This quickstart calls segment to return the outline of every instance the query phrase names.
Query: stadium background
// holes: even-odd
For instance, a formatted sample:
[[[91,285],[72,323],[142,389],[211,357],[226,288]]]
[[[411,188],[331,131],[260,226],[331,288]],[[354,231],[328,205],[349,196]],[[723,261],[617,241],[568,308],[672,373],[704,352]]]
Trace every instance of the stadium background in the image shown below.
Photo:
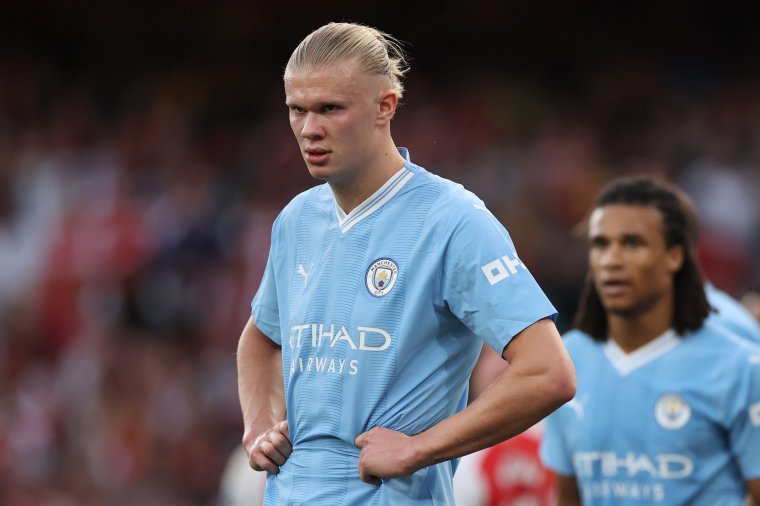
[[[623,173],[660,173],[682,184],[696,200],[703,220],[700,255],[712,282],[736,296],[760,287],[760,43],[753,16],[738,5],[685,2],[611,2],[501,3],[478,0],[451,2],[289,2],[140,3],[67,1],[53,3],[33,1],[4,6],[0,22],[0,503],[7,505],[214,505],[224,461],[239,443],[242,430],[235,384],[235,346],[266,259],[271,221],[290,196],[311,185],[288,127],[280,77],[290,52],[306,33],[329,20],[351,20],[378,26],[405,41],[412,58],[405,102],[394,121],[394,139],[410,149],[414,161],[477,192],[511,231],[521,256],[561,311],[560,328],[566,330],[585,273],[583,243],[573,234],[598,186]]]

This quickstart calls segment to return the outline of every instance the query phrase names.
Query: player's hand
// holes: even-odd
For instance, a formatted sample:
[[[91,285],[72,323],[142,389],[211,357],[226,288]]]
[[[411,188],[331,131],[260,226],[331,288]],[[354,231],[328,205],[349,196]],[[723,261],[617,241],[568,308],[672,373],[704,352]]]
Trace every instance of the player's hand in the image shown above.
[[[291,442],[289,438],[288,421],[282,421],[259,435],[249,446],[245,444],[246,437],[244,437],[244,446],[248,456],[249,464],[254,470],[261,471],[265,471],[272,474],[277,474],[281,465],[283,465],[292,452]]]
[[[419,463],[419,456],[414,444],[414,437],[389,429],[381,427],[375,427],[370,430],[359,435],[355,440],[355,444],[361,451],[358,466],[360,479],[365,482],[376,485],[380,484],[382,478],[390,478],[406,476],[410,475],[422,467]]]

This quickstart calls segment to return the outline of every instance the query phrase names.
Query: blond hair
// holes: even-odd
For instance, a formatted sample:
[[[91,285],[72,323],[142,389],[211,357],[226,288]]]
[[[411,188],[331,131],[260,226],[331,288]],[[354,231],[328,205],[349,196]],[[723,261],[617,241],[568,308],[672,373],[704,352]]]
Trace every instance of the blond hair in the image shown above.
[[[404,89],[402,79],[408,68],[407,59],[397,39],[372,27],[353,23],[330,23],[315,30],[300,43],[291,56],[286,67],[286,72],[304,71],[322,68],[357,57],[363,71],[371,75],[380,75],[388,78],[393,89],[401,100]]]

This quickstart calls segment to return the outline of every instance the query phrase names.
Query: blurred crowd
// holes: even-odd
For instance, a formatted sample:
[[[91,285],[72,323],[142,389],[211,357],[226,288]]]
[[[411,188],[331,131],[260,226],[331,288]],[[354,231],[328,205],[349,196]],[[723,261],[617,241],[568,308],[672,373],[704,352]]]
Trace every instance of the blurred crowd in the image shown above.
[[[174,68],[119,85],[118,100],[104,98],[103,83],[83,76],[61,82],[58,74],[40,61],[0,62],[0,504],[11,506],[128,505],[215,505],[227,456],[239,450],[242,426],[236,390],[235,347],[266,261],[272,220],[291,196],[312,185],[290,132],[281,89],[262,89],[253,66]],[[445,80],[412,70],[393,129],[397,145],[409,147],[413,161],[476,192],[506,225],[520,249],[520,255],[560,311],[559,330],[567,330],[585,273],[584,247],[575,233],[597,189],[612,176],[634,172],[659,173],[682,185],[696,201],[702,222],[700,255],[711,282],[737,297],[760,285],[760,77],[713,80],[670,74],[653,60],[633,59],[585,72],[570,95],[555,83],[505,75],[492,68]]]

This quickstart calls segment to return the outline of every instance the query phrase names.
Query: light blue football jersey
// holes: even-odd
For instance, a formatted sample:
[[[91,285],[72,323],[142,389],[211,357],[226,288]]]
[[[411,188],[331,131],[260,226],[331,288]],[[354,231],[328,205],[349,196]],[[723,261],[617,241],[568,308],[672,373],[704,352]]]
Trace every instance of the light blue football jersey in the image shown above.
[[[745,481],[760,477],[760,347],[708,322],[699,330],[680,338],[672,331],[627,355],[611,340],[601,343],[578,331],[570,331],[565,338],[565,343],[576,366],[577,390],[575,398],[547,418],[540,455],[547,466],[559,473],[576,477],[584,505],[638,505],[647,504],[707,506],[743,506],[746,496]]]
[[[738,301],[708,282],[705,285],[705,290],[709,303],[716,310],[708,316],[710,320],[724,327],[739,336],[754,342],[760,345],[760,324],[744,306]]]
[[[516,253],[507,231],[471,192],[408,162],[377,192],[347,215],[338,208],[329,184],[319,185],[299,195],[280,213],[273,226],[271,250],[262,283],[251,305],[257,328],[281,346],[287,411],[293,452],[276,476],[268,477],[266,504],[351,505],[453,504],[452,480],[453,462],[445,462],[420,470],[410,477],[384,480],[380,487],[360,482],[357,467],[360,450],[353,445],[357,435],[378,425],[413,435],[425,430],[465,407],[468,380],[484,340],[500,353],[515,335],[539,319],[556,316],[555,310]]]

